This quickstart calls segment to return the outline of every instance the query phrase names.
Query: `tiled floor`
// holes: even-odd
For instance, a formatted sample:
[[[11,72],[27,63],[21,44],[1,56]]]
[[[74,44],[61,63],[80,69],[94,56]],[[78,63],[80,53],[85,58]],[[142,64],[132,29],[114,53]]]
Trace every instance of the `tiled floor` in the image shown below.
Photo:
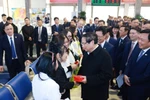
[[[71,91],[71,100],[82,100],[81,97],[81,90],[80,92],[81,88],[80,86],[77,88],[73,88]],[[121,100],[117,95],[117,91],[115,90],[110,90],[112,89],[109,90],[110,94],[109,92],[110,96],[109,94],[109,99],[107,100]]]

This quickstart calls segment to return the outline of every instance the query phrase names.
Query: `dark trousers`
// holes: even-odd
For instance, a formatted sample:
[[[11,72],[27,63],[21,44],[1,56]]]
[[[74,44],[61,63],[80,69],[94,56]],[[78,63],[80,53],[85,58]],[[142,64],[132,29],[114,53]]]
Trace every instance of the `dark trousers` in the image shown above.
[[[14,59],[14,61],[13,59],[11,65],[9,65],[7,66],[10,77],[10,79],[11,79],[19,73],[19,72],[24,71],[25,71],[25,67],[21,66],[20,61],[19,63],[18,59]]]
[[[31,41],[25,41],[24,44],[25,42],[25,47],[26,51],[30,56],[31,58],[33,55],[33,42]],[[28,52],[29,49],[29,54]]]
[[[40,42],[39,41],[36,45],[37,58],[38,56],[39,58],[41,49],[43,50],[41,51],[46,51],[46,44],[44,44]]]

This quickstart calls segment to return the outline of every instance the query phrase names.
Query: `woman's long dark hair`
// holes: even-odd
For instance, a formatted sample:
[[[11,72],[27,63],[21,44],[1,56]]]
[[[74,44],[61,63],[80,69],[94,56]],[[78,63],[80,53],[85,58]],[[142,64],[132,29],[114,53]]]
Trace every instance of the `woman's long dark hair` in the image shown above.
[[[51,52],[46,52],[42,54],[39,59],[36,65],[36,69],[38,73],[39,78],[44,81],[45,80],[41,78],[39,73],[42,72],[46,74],[53,79],[55,76],[55,66],[53,58],[52,54],[53,56],[53,53]]]

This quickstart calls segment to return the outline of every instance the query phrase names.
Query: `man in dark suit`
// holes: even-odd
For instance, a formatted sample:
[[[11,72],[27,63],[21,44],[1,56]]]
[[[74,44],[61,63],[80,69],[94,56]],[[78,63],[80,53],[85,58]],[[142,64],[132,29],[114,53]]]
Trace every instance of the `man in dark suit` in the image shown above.
[[[96,29],[96,33],[98,37],[98,44],[102,46],[101,47],[107,51],[110,55],[112,59],[113,62],[114,54],[114,46],[111,44],[107,42],[106,42],[105,38],[106,40],[106,31],[105,27],[97,27]]]
[[[120,34],[120,38],[117,40],[117,44],[115,54],[115,61],[114,65],[117,77],[119,74],[119,73],[121,66],[121,62],[123,57],[123,53],[126,43],[130,41],[130,40],[127,36],[127,34],[129,30],[129,28],[125,26],[121,26],[120,31],[119,29]]]
[[[112,63],[111,58],[107,52],[98,45],[98,38],[96,34],[94,33],[87,33],[83,35],[82,40],[82,46],[83,50],[85,50],[82,62],[82,66],[79,71],[79,75],[82,75],[83,80],[82,80],[81,84],[82,92],[81,96],[83,99],[84,100],[107,100],[108,98],[108,94],[109,94],[108,90],[109,86],[109,80],[111,79],[112,75]]]
[[[132,28],[130,31],[130,35],[129,33],[130,39],[131,41],[127,43],[126,42],[125,48],[123,54],[123,56],[120,70],[120,74],[124,73],[124,70],[131,56],[132,56],[133,52],[138,52],[139,54],[140,48],[139,50],[138,39],[140,31],[141,30],[137,27],[138,28]]]
[[[0,36],[4,35],[5,31],[4,33],[4,26],[7,20],[6,15],[4,14],[2,14],[2,22],[0,22]]]
[[[63,28],[65,29],[69,29],[70,25],[70,22],[68,22],[67,18],[64,18],[63,21],[64,21]]]
[[[18,28],[13,22],[13,18],[11,17],[7,17],[7,22],[11,24],[12,24],[12,25],[14,29],[14,33],[18,33]]]
[[[128,85],[128,86],[127,90],[128,88],[127,100],[147,100],[148,97],[150,92],[150,30],[143,30],[139,36],[138,43],[139,41],[139,48],[141,48],[142,49],[139,54],[134,55],[134,57],[129,61],[126,69],[125,70],[124,75],[125,73],[124,78],[126,85]]]
[[[139,47],[138,42],[138,38],[140,30],[139,28],[132,28],[130,31],[130,35],[129,33],[130,39],[131,41],[127,43],[126,42],[125,48],[123,54],[121,65],[120,72],[119,73],[120,75],[125,73],[124,72],[124,71],[126,67],[127,66],[129,61],[131,61],[129,60],[133,58],[131,57],[136,55],[135,54],[139,53],[141,49]],[[120,90],[122,92],[122,96],[123,100],[124,100],[128,99],[125,97],[127,97],[126,90],[126,85],[123,85]]]
[[[10,78],[12,78],[17,74],[20,72],[25,70],[25,67],[24,62],[28,63],[31,61],[27,60],[27,56],[25,50],[22,36],[19,34],[14,34],[13,30],[13,26],[11,24],[7,23],[6,23],[4,27],[5,33],[6,33],[2,38],[1,36],[0,43],[0,72],[4,71],[3,70],[3,51],[5,51],[5,62],[8,69],[9,75],[10,73]]]
[[[96,27],[97,29],[99,19],[100,18],[96,17],[94,19],[94,24],[91,24],[93,25],[89,27],[89,31],[91,32],[95,32]]]
[[[86,33],[87,32],[89,32],[89,30],[88,26],[86,26],[84,25],[84,21],[83,20],[79,20],[78,25],[77,31],[78,29],[77,35],[79,39],[80,43],[81,41],[82,35]]]
[[[60,34],[63,30],[63,28],[64,30],[63,25],[59,24],[59,18],[57,17],[54,18],[55,24],[51,27],[52,29],[52,34],[55,35]]]
[[[123,53],[126,43],[130,41],[130,40],[127,35],[127,34],[129,30],[129,28],[125,26],[121,26],[119,31],[120,33],[120,37],[117,41],[116,49],[115,52],[115,56],[114,65],[115,73],[116,77],[119,76],[119,72],[120,70],[123,57]],[[122,94],[122,92],[118,92],[118,95],[121,96]],[[117,85],[114,87],[117,88]]]
[[[37,58],[38,56],[39,58],[41,49],[44,51],[46,51],[46,49],[48,41],[48,36],[46,27],[42,26],[43,23],[41,19],[37,21],[38,27],[37,26],[34,30],[34,38],[33,36],[34,40],[34,45],[36,45]]]

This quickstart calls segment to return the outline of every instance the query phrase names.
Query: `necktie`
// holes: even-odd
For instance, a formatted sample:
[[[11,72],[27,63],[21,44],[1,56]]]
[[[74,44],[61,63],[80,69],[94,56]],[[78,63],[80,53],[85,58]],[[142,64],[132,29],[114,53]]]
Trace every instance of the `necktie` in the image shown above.
[[[142,49],[141,52],[139,54],[136,62],[140,61],[139,60],[143,55],[144,51]]]
[[[124,40],[120,39],[119,43],[119,47],[123,42],[123,41]]]
[[[81,27],[80,31],[81,37],[83,34],[82,28]]]
[[[131,55],[134,48],[133,49],[134,45],[134,42],[132,42],[130,50],[128,57],[128,60]]]
[[[12,37],[10,37],[11,43],[11,45],[12,57],[14,60],[16,58],[16,54],[14,44],[12,40]]]

